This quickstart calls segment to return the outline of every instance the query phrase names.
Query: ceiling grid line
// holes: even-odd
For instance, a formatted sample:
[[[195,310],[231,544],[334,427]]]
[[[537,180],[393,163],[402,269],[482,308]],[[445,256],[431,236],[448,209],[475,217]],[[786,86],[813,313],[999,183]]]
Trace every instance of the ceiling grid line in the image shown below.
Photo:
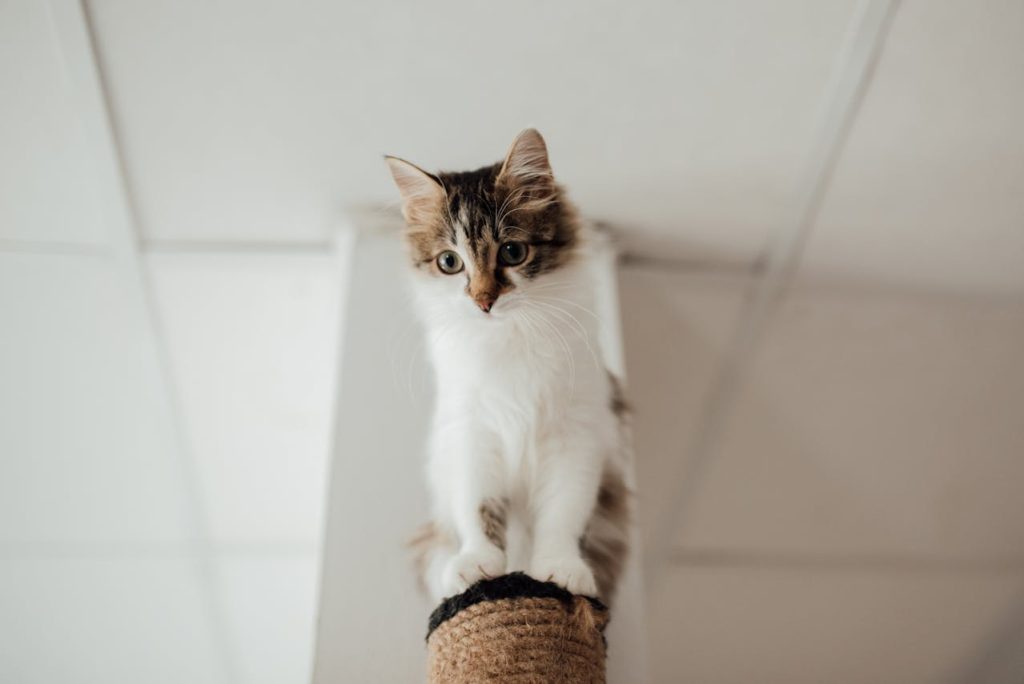
[[[652,593],[657,591],[673,554],[673,540],[708,467],[717,453],[729,419],[752,363],[797,268],[833,173],[871,80],[899,0],[862,0],[852,22],[835,68],[826,87],[815,135],[796,196],[793,215],[778,225],[766,252],[749,286],[736,328],[719,364],[716,377],[703,403],[696,436],[674,464],[670,479],[679,484],[655,524],[652,549],[647,550],[647,586]]]
[[[217,648],[227,682],[240,682],[237,666],[232,657],[223,597],[217,587],[215,569],[210,558],[209,525],[199,486],[198,474],[185,434],[181,410],[174,388],[169,357],[140,250],[141,243],[137,228],[137,217],[114,119],[111,113],[110,97],[99,57],[96,34],[92,26],[85,0],[49,0],[48,8],[71,92],[95,166],[98,193],[107,230],[107,248],[126,286],[124,290],[142,323],[143,342],[156,356],[157,380],[160,386],[157,396],[161,399],[176,445],[177,459],[188,501],[187,507],[195,537],[194,550],[212,630],[221,645]]]

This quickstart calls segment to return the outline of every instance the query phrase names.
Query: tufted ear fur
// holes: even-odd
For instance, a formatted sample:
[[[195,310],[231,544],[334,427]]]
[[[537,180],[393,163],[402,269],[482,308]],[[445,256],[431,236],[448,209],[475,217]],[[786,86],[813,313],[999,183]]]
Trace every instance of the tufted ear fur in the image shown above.
[[[557,189],[549,161],[545,142],[537,130],[531,128],[523,131],[515,138],[507,154],[497,178],[496,186],[508,192],[512,202],[516,203],[520,208],[529,211],[537,211],[549,205],[557,197]]]
[[[402,214],[411,226],[429,223],[441,208],[445,196],[445,192],[440,180],[435,176],[404,160],[393,156],[385,157],[402,199]]]

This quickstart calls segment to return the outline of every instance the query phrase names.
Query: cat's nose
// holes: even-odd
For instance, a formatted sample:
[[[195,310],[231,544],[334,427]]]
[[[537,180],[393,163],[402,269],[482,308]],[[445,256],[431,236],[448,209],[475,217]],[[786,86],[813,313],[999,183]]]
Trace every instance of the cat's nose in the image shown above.
[[[497,297],[489,293],[482,293],[475,296],[474,300],[478,307],[485,313],[489,313]]]

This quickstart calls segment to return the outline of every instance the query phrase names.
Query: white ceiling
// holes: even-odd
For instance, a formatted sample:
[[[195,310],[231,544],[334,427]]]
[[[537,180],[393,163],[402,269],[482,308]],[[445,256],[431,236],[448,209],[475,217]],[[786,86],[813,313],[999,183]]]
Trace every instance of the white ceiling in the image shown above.
[[[808,271],[891,281],[919,286],[975,291],[1024,292],[1024,4],[1018,0],[955,1],[931,2],[920,0],[903,3],[896,15],[880,64],[838,167],[804,261]]]
[[[791,212],[830,74],[837,68],[844,39],[857,19],[856,0],[759,2],[524,2],[484,5],[464,0],[427,3],[245,2],[90,0],[88,4],[143,232],[150,240],[232,240],[305,241],[326,237],[344,206],[395,200],[379,155],[394,152],[433,168],[462,168],[498,159],[517,130],[537,125],[550,141],[555,169],[588,214],[618,226],[629,250],[696,261],[750,264]],[[808,272],[995,291],[1024,291],[1024,131],[1024,16],[1017,0],[936,3],[909,0],[900,5],[884,53],[839,166],[806,261]]]
[[[789,202],[816,108],[855,3],[798,0],[781,3],[565,3],[528,2],[480,5],[469,1],[428,3],[138,2],[98,0],[90,6],[146,234],[157,239],[302,239],[324,235],[344,204],[394,200],[395,194],[380,158],[383,153],[400,154],[429,167],[465,168],[499,160],[516,132],[533,124],[548,137],[556,170],[588,213],[636,231],[645,238],[748,259],[761,248],[771,217]]]
[[[0,242],[65,243],[94,246],[103,242],[105,235],[101,221],[90,152],[69,87],[61,56],[46,5],[40,2],[5,2],[0,7],[0,153],[5,163],[0,164]]]
[[[648,582],[647,623],[654,682],[1022,682],[1022,551],[1024,452],[1024,372],[1019,353],[1024,343],[1024,307],[1001,299],[898,292],[820,282],[788,290],[749,364],[740,368],[732,399],[723,403],[721,386],[744,326],[751,276],[686,272],[628,265],[621,269],[621,306],[636,455],[640,547],[660,549],[659,522],[680,511],[671,539],[674,550],[656,582]]]
[[[969,560],[981,564],[1024,558],[1024,317],[1020,305],[931,295],[871,293],[855,288],[796,288],[780,307],[739,394],[675,539],[680,548]],[[721,312],[703,312],[710,303],[722,300],[688,296],[688,304],[710,329]],[[744,282],[731,285],[734,303],[741,301]]]

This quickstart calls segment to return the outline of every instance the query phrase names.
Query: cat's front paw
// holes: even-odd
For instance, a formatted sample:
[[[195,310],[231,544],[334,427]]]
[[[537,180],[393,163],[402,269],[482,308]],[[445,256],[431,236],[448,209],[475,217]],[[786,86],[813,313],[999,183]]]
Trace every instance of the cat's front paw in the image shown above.
[[[597,596],[597,588],[593,572],[581,557],[569,557],[553,557],[536,559],[532,562],[530,576],[540,581],[550,581],[563,587],[573,594],[589,596]]]
[[[442,574],[442,589],[445,596],[452,596],[461,593],[481,579],[488,579],[505,574],[506,570],[506,556],[501,550],[494,546],[490,546],[459,553],[449,560]]]

